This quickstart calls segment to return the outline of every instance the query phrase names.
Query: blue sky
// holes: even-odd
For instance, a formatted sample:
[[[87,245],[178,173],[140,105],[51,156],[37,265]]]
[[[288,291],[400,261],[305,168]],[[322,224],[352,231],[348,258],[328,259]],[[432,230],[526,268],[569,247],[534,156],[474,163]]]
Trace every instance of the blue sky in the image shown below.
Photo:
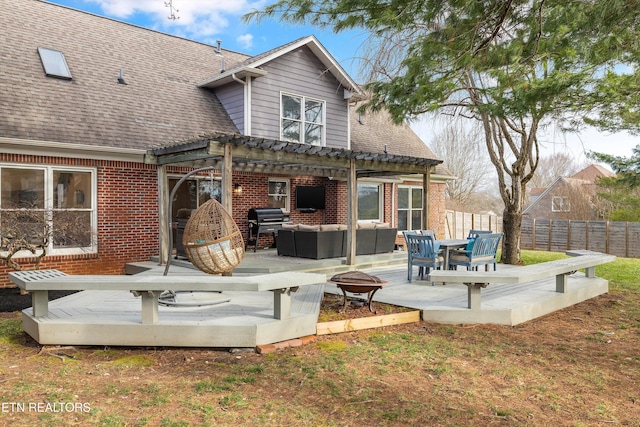
[[[267,2],[261,0],[172,0],[173,12],[176,19],[170,19],[171,9],[166,0],[51,0],[50,2],[81,10],[163,32],[213,45],[221,39],[223,48],[250,55],[256,55],[304,36],[315,35],[352,77],[357,78],[357,65],[355,59],[360,46],[367,36],[360,31],[352,31],[337,35],[329,30],[322,30],[308,26],[284,24],[274,19],[266,19],[258,23],[245,24],[241,19],[242,15],[255,9],[261,9]]]
[[[357,58],[367,34],[357,30],[335,34],[329,30],[322,30],[308,26],[283,24],[274,19],[269,19],[256,23],[245,24],[241,19],[244,14],[272,2],[265,0],[171,0],[175,19],[169,19],[172,11],[167,0],[52,0],[51,2],[163,32],[213,45],[221,39],[223,48],[251,55],[256,55],[304,36],[315,35],[341,65],[355,80],[359,81]],[[640,137],[634,137],[626,133],[604,134],[592,129],[577,135],[568,135],[548,130],[540,139],[544,149],[543,156],[559,152],[568,152],[581,162],[585,160],[584,151],[589,150],[630,157],[633,146],[640,145]],[[428,144],[439,129],[428,118],[412,124],[413,129]]]

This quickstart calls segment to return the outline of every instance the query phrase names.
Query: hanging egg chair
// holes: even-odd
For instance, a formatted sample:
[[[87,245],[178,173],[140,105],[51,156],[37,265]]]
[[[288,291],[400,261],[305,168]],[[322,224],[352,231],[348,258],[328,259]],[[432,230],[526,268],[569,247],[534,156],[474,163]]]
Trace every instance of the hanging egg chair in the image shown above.
[[[231,216],[217,200],[210,199],[199,207],[191,216],[185,227],[183,238],[184,250],[191,263],[200,270],[209,274],[219,274],[231,272],[242,261],[244,254],[244,242],[240,230]]]

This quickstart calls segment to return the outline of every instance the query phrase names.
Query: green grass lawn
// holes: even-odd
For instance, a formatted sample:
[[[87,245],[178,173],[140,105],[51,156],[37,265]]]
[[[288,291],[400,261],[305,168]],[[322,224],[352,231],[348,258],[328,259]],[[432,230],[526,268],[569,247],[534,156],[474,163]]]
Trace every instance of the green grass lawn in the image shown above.
[[[597,266],[596,271],[598,276],[609,280],[609,285],[611,290],[625,290],[636,291],[640,289],[640,259],[628,258],[617,258],[614,262]],[[568,257],[562,253],[540,251],[524,250],[521,253],[521,258],[524,264],[534,264]]]
[[[513,327],[494,325],[449,325],[424,322],[318,337],[317,342],[264,355],[203,348],[40,347],[22,331],[19,313],[5,313],[0,320],[0,392],[4,406],[0,416],[0,424],[14,427],[41,426],[245,426],[436,426],[498,425],[503,426],[562,426],[581,427],[601,425],[639,426],[640,412],[640,298],[639,287],[640,259],[620,259],[596,268],[596,275],[610,280],[610,293]],[[87,411],[20,411],[9,404],[84,404]],[[565,254],[536,251],[522,251],[523,263],[531,264],[563,258]]]

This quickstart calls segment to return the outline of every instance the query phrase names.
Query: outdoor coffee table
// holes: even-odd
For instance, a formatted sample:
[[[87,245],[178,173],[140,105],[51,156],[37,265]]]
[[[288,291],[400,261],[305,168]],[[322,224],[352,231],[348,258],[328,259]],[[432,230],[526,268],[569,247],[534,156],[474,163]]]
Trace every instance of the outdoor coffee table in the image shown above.
[[[332,277],[329,282],[334,284],[343,292],[343,303],[342,310],[346,310],[347,300],[347,292],[355,294],[367,294],[367,304],[370,312],[375,312],[372,308],[372,301],[374,294],[389,282],[381,280],[377,277],[356,271],[338,274]]]

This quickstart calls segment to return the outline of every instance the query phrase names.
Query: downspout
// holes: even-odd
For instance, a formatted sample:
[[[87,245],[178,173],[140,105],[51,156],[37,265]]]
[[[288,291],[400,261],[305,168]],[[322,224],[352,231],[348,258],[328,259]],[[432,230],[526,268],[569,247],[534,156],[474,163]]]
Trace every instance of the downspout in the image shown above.
[[[390,223],[392,228],[396,227],[396,208],[395,199],[397,184],[393,183],[391,183],[391,219]]]
[[[243,135],[251,135],[251,111],[250,104],[251,100],[250,91],[250,78],[248,76],[246,81],[241,79],[237,77],[235,73],[232,73],[231,76],[233,80],[239,83],[244,86],[244,100],[243,98],[244,106],[244,124]]]

